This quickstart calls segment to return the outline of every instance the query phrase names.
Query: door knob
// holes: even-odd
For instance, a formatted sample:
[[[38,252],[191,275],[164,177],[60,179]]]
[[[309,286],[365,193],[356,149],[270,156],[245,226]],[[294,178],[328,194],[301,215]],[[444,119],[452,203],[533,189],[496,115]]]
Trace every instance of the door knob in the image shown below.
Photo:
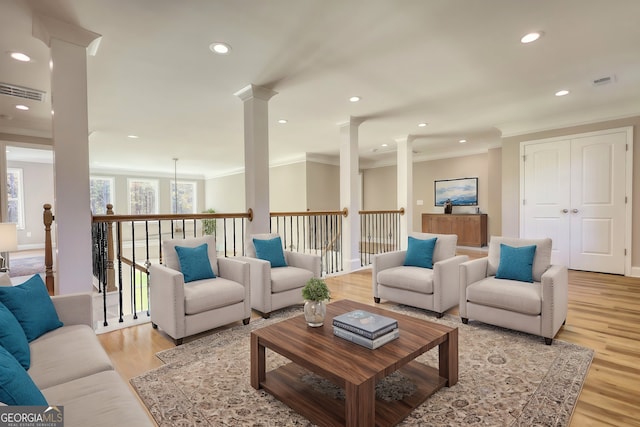
[[[569,210],[565,208],[566,209],[562,209],[562,213],[566,213],[565,214],[569,212]]]
[[[576,208],[572,209],[573,214],[574,213],[578,213],[578,209],[574,209]]]

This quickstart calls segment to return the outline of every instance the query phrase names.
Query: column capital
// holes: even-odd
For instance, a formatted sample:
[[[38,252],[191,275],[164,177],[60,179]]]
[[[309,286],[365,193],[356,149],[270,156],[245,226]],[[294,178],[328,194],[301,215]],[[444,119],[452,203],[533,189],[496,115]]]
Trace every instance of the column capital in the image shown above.
[[[366,119],[365,118],[349,116],[351,117],[346,121],[337,123],[337,125],[341,128],[348,126],[352,126],[353,125],[358,126],[363,123]]]
[[[413,135],[406,135],[408,136],[394,138],[394,141],[399,144],[400,143],[411,143],[417,138]]]
[[[238,97],[243,101],[246,101],[250,99],[254,98],[262,100],[267,101],[272,97],[278,94],[278,93],[268,88],[251,84],[249,84],[243,88],[233,94]]]
[[[91,56],[95,56],[97,52],[102,36],[98,34],[72,24],[47,16],[38,14],[34,14],[32,22],[32,35],[42,41],[49,47],[51,47],[51,39],[57,39],[86,48]]]

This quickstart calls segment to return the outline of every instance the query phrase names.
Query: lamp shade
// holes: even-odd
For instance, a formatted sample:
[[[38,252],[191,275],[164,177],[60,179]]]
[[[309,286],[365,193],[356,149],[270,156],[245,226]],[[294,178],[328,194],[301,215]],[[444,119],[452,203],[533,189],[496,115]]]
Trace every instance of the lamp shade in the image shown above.
[[[15,251],[18,249],[17,238],[17,224],[13,223],[0,223],[0,252],[6,252]]]

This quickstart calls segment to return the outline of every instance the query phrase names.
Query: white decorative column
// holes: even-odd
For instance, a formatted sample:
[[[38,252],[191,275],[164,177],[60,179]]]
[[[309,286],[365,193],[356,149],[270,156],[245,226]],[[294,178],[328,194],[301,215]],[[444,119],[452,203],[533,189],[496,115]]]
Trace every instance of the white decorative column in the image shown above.
[[[400,246],[402,250],[407,249],[408,235],[413,229],[413,176],[412,161],[413,153],[412,149],[413,137],[409,135],[406,137],[396,139],[397,147],[397,209],[404,208],[404,215],[400,216]]]
[[[56,294],[63,294],[92,291],[92,251],[90,197],[87,94],[87,53],[95,54],[101,37],[100,35],[70,24],[49,17],[35,15],[33,19],[33,35],[50,47],[51,57],[51,88],[54,160],[55,220],[57,235],[57,267]]]
[[[343,218],[342,239],[342,251],[343,267],[346,272],[353,271],[361,267],[360,255],[359,251],[360,233],[359,203],[360,197],[359,172],[358,137],[358,127],[363,121],[362,119],[351,117],[349,121],[340,125],[340,198],[341,208],[348,208],[348,216]]]
[[[246,209],[253,209],[253,220],[247,222],[245,239],[249,239],[252,234],[263,233],[268,233],[270,228],[269,176],[268,100],[278,93],[269,89],[251,84],[235,93],[243,102],[244,108],[244,147],[245,169],[245,195]]]

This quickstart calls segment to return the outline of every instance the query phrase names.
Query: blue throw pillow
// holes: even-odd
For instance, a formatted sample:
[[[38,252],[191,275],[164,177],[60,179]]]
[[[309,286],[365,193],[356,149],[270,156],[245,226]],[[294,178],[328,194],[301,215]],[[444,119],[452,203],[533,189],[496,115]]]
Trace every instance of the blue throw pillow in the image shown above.
[[[279,236],[272,239],[258,239],[254,238],[253,241],[255,248],[257,258],[269,261],[272,267],[286,267],[287,265],[284,254],[282,243]]]
[[[28,341],[30,342],[39,337],[45,333],[63,326],[63,324],[59,319],[54,306],[48,293],[45,285],[40,275],[36,274],[25,282],[19,285],[10,287],[0,287],[0,302],[6,306],[12,313],[21,325]]]
[[[407,266],[414,266],[432,269],[433,267],[433,254],[437,238],[425,239],[419,239],[409,236],[408,239],[408,247],[404,265]]]
[[[175,247],[179,260],[181,271],[184,277],[184,282],[186,283],[198,280],[207,279],[212,279],[216,277],[212,269],[208,254],[208,244],[206,243],[196,247],[185,247],[177,246]]]
[[[500,243],[500,260],[496,274],[496,278],[514,280],[533,283],[533,275],[532,271],[534,258],[536,249],[536,245],[517,247],[513,247]]]
[[[4,403],[11,406],[47,406],[46,400],[27,372],[9,352],[0,346],[0,402]]]
[[[25,369],[29,369],[30,365],[30,348],[24,331],[18,321],[8,308],[4,304],[0,303],[0,346],[5,348]]]

